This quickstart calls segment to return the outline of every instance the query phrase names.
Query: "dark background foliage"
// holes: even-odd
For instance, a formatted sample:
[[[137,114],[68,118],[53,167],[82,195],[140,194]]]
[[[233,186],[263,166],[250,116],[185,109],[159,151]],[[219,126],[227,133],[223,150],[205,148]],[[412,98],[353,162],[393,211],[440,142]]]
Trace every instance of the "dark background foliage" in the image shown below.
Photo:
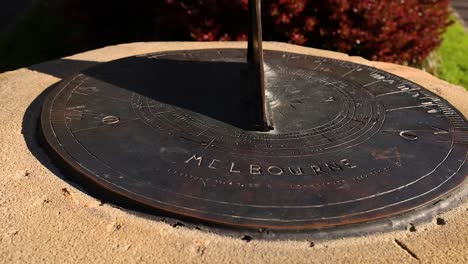
[[[140,41],[196,40],[208,41],[217,40],[245,40],[247,27],[247,0],[140,0],[136,1],[120,0],[37,0],[32,8],[24,16],[14,30],[0,38],[0,72],[66,55],[113,44]],[[269,40],[282,41],[319,48],[334,50],[365,57],[369,59],[411,64],[419,64],[440,42],[441,34],[447,24],[449,12],[448,8],[450,0],[263,0],[264,39]]]
[[[450,0],[324,0],[320,1],[308,0],[263,0],[263,18],[265,39],[291,42],[296,44],[344,52],[349,54],[362,56],[370,59],[400,63],[418,64],[440,43],[441,32],[447,25]],[[161,14],[166,14],[160,20],[159,25],[169,24],[181,27],[177,32],[182,32],[186,35],[190,34],[195,40],[245,40],[246,24],[242,18],[246,18],[247,0],[207,0],[203,1],[189,0],[165,0],[167,4]]]

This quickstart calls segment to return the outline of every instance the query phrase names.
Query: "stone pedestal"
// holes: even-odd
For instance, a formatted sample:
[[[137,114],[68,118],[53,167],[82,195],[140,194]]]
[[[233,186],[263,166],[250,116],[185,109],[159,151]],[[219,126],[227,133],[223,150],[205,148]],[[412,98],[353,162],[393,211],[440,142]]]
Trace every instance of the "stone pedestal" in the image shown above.
[[[44,99],[46,89],[63,78],[98,63],[139,54],[169,50],[246,47],[246,43],[135,43],[108,47],[6,73],[0,75],[0,263],[26,262],[31,263],[103,263],[218,263],[222,262],[245,263],[334,263],[338,262],[361,263],[395,262],[406,263],[468,263],[468,206],[466,202],[443,214],[434,216],[432,222],[411,226],[406,230],[328,241],[247,241],[183,227],[174,227],[150,216],[128,212],[100,202],[84,193],[77,187],[72,185],[52,163],[37,141],[38,116]],[[265,43],[265,49],[280,50],[335,58],[369,65],[398,75],[415,82],[445,98],[464,114],[468,116],[468,93],[463,88],[451,85],[419,70],[387,63],[371,62],[358,57],[349,57],[343,54],[306,48],[280,43]]]

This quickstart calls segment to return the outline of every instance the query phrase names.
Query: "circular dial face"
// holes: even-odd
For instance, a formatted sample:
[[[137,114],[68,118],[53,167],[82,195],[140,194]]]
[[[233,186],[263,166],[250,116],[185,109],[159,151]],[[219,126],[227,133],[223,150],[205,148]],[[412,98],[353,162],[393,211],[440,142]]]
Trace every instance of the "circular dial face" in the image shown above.
[[[333,59],[275,51],[264,51],[269,114],[274,130],[267,132],[243,130],[244,111],[243,90],[247,73],[245,50],[225,49],[158,53],[127,58],[99,65],[60,83],[54,88],[46,101],[42,115],[42,131],[52,150],[72,169],[106,189],[146,205],[195,219],[232,226],[286,230],[304,230],[364,222],[397,214],[426,204],[459,186],[467,176],[468,125],[463,116],[443,99],[412,82],[371,67]]]

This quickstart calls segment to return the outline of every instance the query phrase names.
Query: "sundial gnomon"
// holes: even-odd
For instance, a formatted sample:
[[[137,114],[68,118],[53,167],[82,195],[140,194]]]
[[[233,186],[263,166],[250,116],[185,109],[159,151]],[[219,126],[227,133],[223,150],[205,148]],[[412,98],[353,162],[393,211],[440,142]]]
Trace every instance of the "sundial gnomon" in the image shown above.
[[[371,67],[345,61],[280,51],[261,50],[260,23],[252,23],[248,55],[245,49],[218,49],[162,52],[126,58],[96,66],[61,82],[48,96],[42,112],[42,130],[47,143],[69,168],[119,197],[125,197],[142,204],[190,218],[233,227],[294,231],[331,227],[364,222],[399,214],[425,205],[460,186],[467,176],[467,158],[468,128],[465,118],[446,101],[422,87],[405,79]],[[257,21],[258,9],[251,7],[250,14]],[[257,1],[250,1],[256,7]]]

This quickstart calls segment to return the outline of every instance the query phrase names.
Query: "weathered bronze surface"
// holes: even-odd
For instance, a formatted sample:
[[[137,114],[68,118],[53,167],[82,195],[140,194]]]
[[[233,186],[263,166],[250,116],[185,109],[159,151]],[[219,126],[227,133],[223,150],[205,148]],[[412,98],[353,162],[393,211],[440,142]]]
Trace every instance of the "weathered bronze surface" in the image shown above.
[[[265,51],[266,78],[274,130],[267,132],[243,130],[243,104],[240,90],[246,54],[243,49],[170,52],[128,58],[100,65],[64,81],[52,91],[43,109],[42,128],[47,142],[63,161],[77,172],[115,193],[154,207],[202,220],[234,226],[259,227],[274,229],[304,229],[328,227],[372,220],[400,213],[427,203],[456,188],[467,176],[467,121],[447,102],[414,83],[382,71],[361,65],[332,59],[272,51]]]
[[[150,207],[173,213],[180,217],[232,227],[295,232],[360,223],[395,215],[423,206],[456,189],[467,177],[468,127],[465,118],[445,100],[407,80],[371,67],[333,59],[275,51],[262,51],[258,9],[252,10],[249,51],[237,49],[181,51],[150,54],[127,58],[99,65],[63,81],[51,91],[44,105],[41,119],[42,129],[46,144],[62,165],[70,168],[72,177],[82,177],[114,195],[117,200],[125,198]]]

